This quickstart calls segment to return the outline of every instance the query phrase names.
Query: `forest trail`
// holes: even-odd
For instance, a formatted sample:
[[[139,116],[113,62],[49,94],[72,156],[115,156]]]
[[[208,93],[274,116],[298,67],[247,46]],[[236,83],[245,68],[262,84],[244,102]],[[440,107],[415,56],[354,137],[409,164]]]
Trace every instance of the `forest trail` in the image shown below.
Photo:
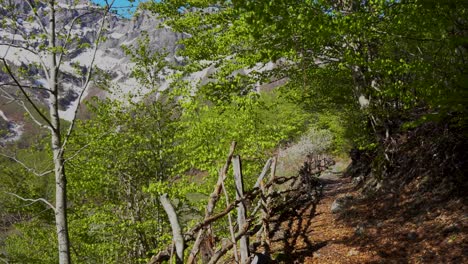
[[[466,209],[466,202],[455,200],[444,203],[435,203],[428,197],[420,197],[416,199],[404,193],[397,197],[391,195],[387,195],[371,198],[364,197],[349,177],[343,177],[343,173],[335,173],[325,172],[320,178],[323,185],[323,194],[318,204],[305,204],[279,216],[277,220],[279,224],[272,235],[272,255],[276,263],[413,263],[467,263],[468,259]],[[332,213],[332,204],[339,198],[344,201],[339,213]]]
[[[375,253],[371,252],[361,252],[360,248],[347,243],[356,232],[353,228],[339,221],[336,215],[331,212],[331,207],[333,203],[338,197],[342,197],[353,194],[354,187],[349,178],[343,178],[341,173],[326,172],[320,178],[323,185],[323,195],[316,206],[314,215],[314,206],[312,203],[303,205],[302,207],[294,211],[287,219],[281,220],[281,228],[274,233],[272,251],[275,258],[278,263],[363,263],[373,261]]]
[[[350,195],[355,195],[354,188],[350,178],[342,178],[342,174],[327,173],[320,178],[324,185],[323,194],[322,198],[317,206],[315,216],[308,228],[307,239],[314,250],[311,254],[307,254],[297,261],[297,263],[367,263],[375,260],[375,252],[364,251],[360,248],[349,243],[356,232],[356,229],[339,220],[336,214],[332,213],[331,207],[335,200],[341,197],[350,197]],[[304,248],[308,244],[303,241],[296,246]],[[305,219],[301,217],[304,225]]]

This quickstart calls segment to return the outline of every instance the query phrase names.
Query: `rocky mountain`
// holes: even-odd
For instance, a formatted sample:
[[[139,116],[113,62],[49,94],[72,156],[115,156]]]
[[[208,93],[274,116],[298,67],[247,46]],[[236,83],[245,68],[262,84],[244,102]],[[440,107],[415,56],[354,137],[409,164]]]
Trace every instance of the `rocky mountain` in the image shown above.
[[[164,51],[168,53],[167,60],[178,63],[181,59],[175,55],[178,40],[184,37],[183,34],[173,32],[170,28],[161,25],[161,19],[149,13],[143,12],[129,19],[111,13],[107,18],[104,35],[106,39],[98,47],[93,65],[106,73],[110,77],[112,85],[119,88],[112,94],[98,88],[92,84],[84,96],[84,100],[90,96],[118,96],[138,90],[139,86],[135,79],[130,76],[130,71],[134,65],[126,55],[120,46],[124,45],[132,47],[143,34],[147,34],[150,46],[152,50]],[[25,87],[35,87],[29,91],[37,101],[48,99],[48,94],[39,88],[48,87],[44,73],[39,65],[45,61],[44,53],[37,52],[45,42],[40,35],[42,31],[41,26],[47,26],[48,7],[39,3],[35,6],[36,16],[40,18],[41,24],[35,18],[30,5],[24,0],[0,1],[0,20],[4,26],[0,26],[0,59],[4,59],[14,72],[22,73],[21,82]],[[60,66],[61,81],[60,108],[61,119],[70,120],[77,105],[77,101],[85,75],[93,57],[93,49],[82,44],[92,44],[98,34],[99,25],[102,20],[102,13],[89,12],[98,8],[87,0],[74,1],[70,0],[59,0],[57,14],[57,29],[62,36],[70,33],[81,45],[75,43],[67,46],[67,51]],[[0,130],[4,131],[0,135],[0,144],[18,138],[22,130],[23,115],[17,113],[25,111],[14,102],[19,100],[17,88],[11,85],[15,82],[4,69],[0,69]],[[167,85],[164,76],[161,76],[160,88],[164,89]],[[63,38],[58,38],[59,43],[65,44]],[[8,5],[13,2],[13,6]]]

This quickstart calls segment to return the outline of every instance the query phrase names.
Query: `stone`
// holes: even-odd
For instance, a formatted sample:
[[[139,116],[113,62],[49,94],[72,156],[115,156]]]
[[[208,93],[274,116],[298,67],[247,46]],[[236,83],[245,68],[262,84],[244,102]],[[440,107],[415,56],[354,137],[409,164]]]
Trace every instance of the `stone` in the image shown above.
[[[407,238],[410,240],[416,240],[418,238],[418,234],[416,232],[412,231],[413,232],[409,232],[407,235]]]
[[[331,208],[331,212],[334,214],[340,213],[344,208],[343,204],[337,199],[332,203]]]
[[[364,176],[362,175],[357,177],[356,177],[352,179],[352,181],[353,185],[357,186],[361,184],[361,182],[362,184],[364,180]]]
[[[351,249],[348,253],[347,256],[355,256],[359,254],[360,252],[359,251],[355,249]]]
[[[337,198],[332,204],[330,208],[331,212],[334,214],[340,213],[341,212],[348,206],[350,201],[355,198],[351,195],[345,195],[345,196]]]
[[[359,236],[364,235],[366,230],[365,225],[363,224],[358,224],[355,229],[355,234]]]

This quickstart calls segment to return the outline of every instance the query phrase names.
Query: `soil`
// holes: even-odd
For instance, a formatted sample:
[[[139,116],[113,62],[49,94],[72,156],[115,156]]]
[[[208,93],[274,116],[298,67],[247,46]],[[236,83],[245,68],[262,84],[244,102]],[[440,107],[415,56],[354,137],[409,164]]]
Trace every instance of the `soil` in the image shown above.
[[[323,196],[315,206],[312,202],[290,212],[287,218],[282,217],[278,219],[280,227],[271,234],[272,238],[271,254],[276,263],[468,263],[468,208],[466,199],[440,199],[429,193],[425,195],[413,195],[411,185],[404,191],[397,194],[389,192],[372,196],[364,196],[353,183],[350,177],[344,178],[339,174],[328,173],[320,178],[324,186]],[[353,197],[342,212],[333,215],[330,209],[333,202],[338,198],[343,196]]]

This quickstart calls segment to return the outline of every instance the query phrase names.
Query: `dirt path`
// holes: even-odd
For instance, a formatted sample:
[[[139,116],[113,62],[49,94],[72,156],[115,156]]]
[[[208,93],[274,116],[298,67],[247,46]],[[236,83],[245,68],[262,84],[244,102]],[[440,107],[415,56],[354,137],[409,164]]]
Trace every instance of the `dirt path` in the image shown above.
[[[354,195],[353,186],[349,179],[340,178],[341,175],[331,174],[327,174],[320,178],[325,182],[324,191],[324,195],[317,207],[315,216],[309,229],[308,238],[313,244],[322,245],[312,255],[305,258],[303,263],[367,263],[375,260],[375,252],[364,252],[358,247],[353,246],[346,243],[360,230],[349,226],[339,221],[337,216],[331,212],[331,207],[333,203],[338,197],[342,197],[346,195]]]
[[[272,255],[277,263],[417,263],[468,263],[467,206],[465,202],[458,200],[436,203],[429,197],[411,196],[411,191],[399,195],[389,194],[383,195],[376,198],[364,198],[355,190],[350,178],[341,178],[339,174],[328,173],[321,177],[324,186],[323,195],[318,204],[307,203],[281,214],[278,220],[279,224],[273,234]],[[353,197],[341,213],[335,214],[331,213],[331,206],[336,199],[344,196]]]
[[[347,225],[339,223],[334,214],[330,210],[332,204],[336,198],[352,193],[352,185],[349,179],[340,178],[341,174],[328,173],[321,177],[324,187],[322,198],[315,208],[315,217],[313,214],[314,208],[313,204],[306,204],[301,208],[290,214],[289,218],[281,223],[281,230],[277,231],[274,236],[273,252],[277,252],[275,258],[279,263],[360,263],[372,261],[373,256],[372,252],[360,252],[359,248],[346,245],[348,240],[354,235],[355,230]]]

